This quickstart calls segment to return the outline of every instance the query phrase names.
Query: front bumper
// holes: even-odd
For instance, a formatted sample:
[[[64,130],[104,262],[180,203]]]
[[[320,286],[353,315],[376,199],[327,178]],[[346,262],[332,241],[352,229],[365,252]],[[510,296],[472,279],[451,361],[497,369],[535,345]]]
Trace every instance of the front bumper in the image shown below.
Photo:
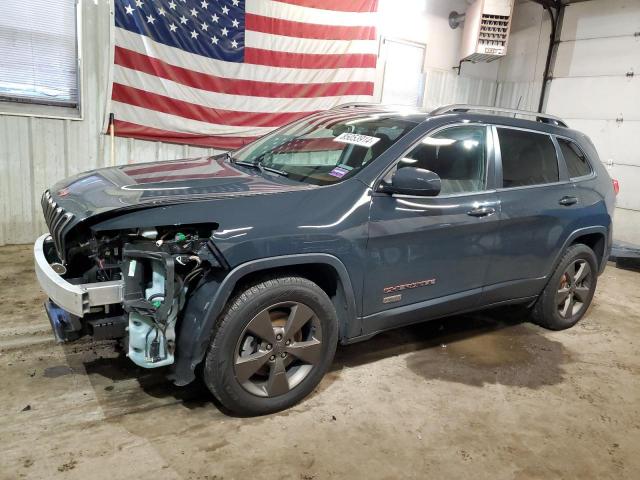
[[[38,238],[34,245],[34,254],[36,275],[41,287],[48,296],[57,306],[78,317],[82,317],[89,312],[92,307],[123,303],[123,281],[119,280],[93,283],[75,284],[63,278],[53,270],[45,254],[45,244],[52,241],[51,236],[47,233]]]

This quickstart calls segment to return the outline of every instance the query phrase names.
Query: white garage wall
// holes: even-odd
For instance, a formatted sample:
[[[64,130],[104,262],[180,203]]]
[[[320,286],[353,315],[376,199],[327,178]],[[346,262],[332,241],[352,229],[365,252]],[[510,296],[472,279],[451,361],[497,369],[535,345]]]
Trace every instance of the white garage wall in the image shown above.
[[[640,0],[589,0],[568,5],[565,9],[562,32],[552,73],[553,78],[548,87],[545,111],[563,117],[571,127],[585,132],[594,141],[603,162],[609,166],[610,175],[620,181],[621,187],[615,221],[614,235],[616,239],[640,244],[640,154],[635,144],[640,135],[640,38],[634,35],[640,31]],[[501,63],[498,75],[498,105],[515,107],[518,101],[529,110],[537,108],[549,37],[550,23],[547,12],[532,2],[522,1],[517,4],[509,54]],[[636,72],[629,78],[626,72]]]
[[[507,56],[499,61],[498,77],[498,89],[495,105],[510,108],[519,108],[525,110],[537,110],[546,60],[548,44],[551,30],[551,22],[548,14],[539,4],[526,0],[520,0],[515,5]]]
[[[425,71],[425,91],[423,107],[427,109],[451,103],[473,103],[487,105],[492,105],[496,95],[496,82],[499,66],[498,62],[479,64],[463,63],[462,75],[458,76],[452,67],[458,66],[460,46],[463,28],[451,29],[448,23],[448,16],[451,11],[464,12],[470,2],[466,0],[403,0],[401,9],[398,0],[379,0],[380,22],[380,35],[390,38],[410,41],[426,45]],[[384,64],[380,61],[376,95],[380,99],[381,75]]]
[[[427,70],[437,70],[452,72],[452,67],[458,64],[460,47],[462,36],[462,27],[454,30],[449,27],[448,18],[451,11],[464,12],[471,1],[462,0],[395,0],[379,0],[379,33],[384,36],[426,44],[427,48],[425,66]],[[498,67],[497,63],[489,64],[465,64],[463,68],[463,74],[470,77],[495,80],[497,75]]]
[[[106,0],[78,0],[82,3],[83,57],[83,120],[68,120],[0,115],[0,244],[29,243],[46,230],[39,203],[41,193],[55,181],[85,170],[106,166],[110,163],[110,139],[101,134],[107,95],[109,64],[110,1]],[[464,65],[463,76],[457,77],[450,68],[457,64],[462,29],[452,30],[448,27],[447,18],[451,10],[464,11],[469,3],[465,0],[403,0],[402,8],[398,8],[398,0],[380,0],[381,22],[380,30],[382,35],[427,44],[425,68],[427,74],[425,103],[429,105],[470,101],[475,103],[490,104],[495,96],[495,83],[498,65]],[[129,139],[116,138],[116,164],[135,163],[160,159],[175,159],[211,154],[213,150]]]
[[[637,140],[640,136],[640,69],[640,38],[634,35],[640,31],[640,2],[636,0],[593,0],[589,2],[576,4],[566,9],[554,73],[554,79],[549,89],[547,108],[566,118],[572,126],[583,131],[589,135],[598,148],[602,161],[609,165],[611,176],[619,180],[621,188],[618,198],[618,207],[627,211],[616,217],[616,237],[640,244],[640,152],[637,147]],[[635,75],[627,76],[631,71]]]
[[[547,102],[547,109],[567,119],[572,127],[582,130],[590,136],[598,148],[602,161],[610,165],[610,175],[619,180],[621,186],[614,230],[616,238],[640,244],[640,154],[637,148],[637,140],[640,135],[640,39],[635,34],[640,31],[640,0],[593,0],[585,3],[576,3],[566,9],[563,23],[562,34]],[[634,72],[633,76],[627,76],[627,72]]]

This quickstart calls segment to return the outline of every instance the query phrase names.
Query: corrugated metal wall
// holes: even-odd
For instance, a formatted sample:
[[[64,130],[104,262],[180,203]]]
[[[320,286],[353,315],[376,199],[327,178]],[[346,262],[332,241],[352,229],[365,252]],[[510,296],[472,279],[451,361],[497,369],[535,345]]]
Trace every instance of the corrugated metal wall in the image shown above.
[[[494,105],[499,107],[520,109],[522,110],[537,111],[539,102],[540,93],[542,82],[538,81],[524,82],[499,82],[497,85],[496,99]]]
[[[0,115],[0,195],[1,199],[0,222],[0,244],[29,243],[46,230],[40,210],[39,202],[42,192],[55,181],[80,172],[110,165],[110,139],[101,133],[106,106],[109,67],[110,5],[107,0],[82,1],[83,57],[83,120],[68,120]],[[458,76],[451,72],[431,69],[427,73],[425,106],[431,107],[449,103],[492,104],[496,96],[497,85],[494,81]],[[136,163],[161,159],[173,159],[193,157],[211,154],[213,150],[129,139],[116,138],[116,164]]]
[[[433,69],[426,72],[425,98],[424,103],[425,107],[429,109],[448,104],[461,103],[465,103],[477,105],[494,105],[498,85],[496,81],[459,75],[451,71],[437,70]]]

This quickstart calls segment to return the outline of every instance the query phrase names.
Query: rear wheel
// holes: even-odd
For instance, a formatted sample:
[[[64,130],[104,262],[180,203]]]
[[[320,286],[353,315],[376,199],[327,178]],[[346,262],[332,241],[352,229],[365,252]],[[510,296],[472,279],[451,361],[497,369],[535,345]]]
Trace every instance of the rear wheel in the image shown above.
[[[597,260],[595,254],[588,246],[581,244],[575,244],[568,248],[547,285],[534,306],[532,313],[534,322],[546,328],[554,330],[561,330],[571,327],[581,319],[586,312],[593,298],[597,282]]]
[[[337,345],[337,323],[334,307],[325,292],[312,282],[300,277],[277,277],[250,286],[230,301],[229,306],[220,319],[205,360],[204,379],[210,390],[227,409],[243,415],[259,415],[278,411],[295,404],[311,392],[319,382],[330,365]]]

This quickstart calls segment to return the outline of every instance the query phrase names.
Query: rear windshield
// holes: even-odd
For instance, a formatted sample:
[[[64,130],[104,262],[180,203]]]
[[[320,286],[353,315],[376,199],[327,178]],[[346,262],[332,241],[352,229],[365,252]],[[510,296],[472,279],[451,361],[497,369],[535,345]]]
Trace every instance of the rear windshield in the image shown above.
[[[416,126],[415,122],[396,117],[385,117],[381,114],[351,115],[346,120],[344,114],[340,115],[335,112],[327,113],[306,118],[266,136],[234,153],[233,159],[242,162],[247,162],[284,172],[290,179],[317,185],[327,185],[339,182],[352,176],[380,155],[404,135]]]

